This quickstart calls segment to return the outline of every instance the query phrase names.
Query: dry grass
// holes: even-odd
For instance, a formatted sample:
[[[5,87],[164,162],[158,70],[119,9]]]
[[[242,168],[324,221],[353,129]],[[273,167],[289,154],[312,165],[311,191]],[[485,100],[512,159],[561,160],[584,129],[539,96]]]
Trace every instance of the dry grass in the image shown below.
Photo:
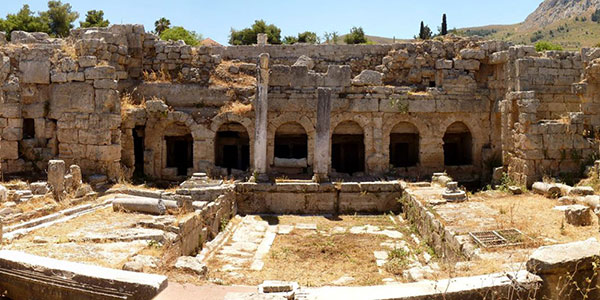
[[[65,43],[61,46],[61,48],[64,53],[65,54],[75,60],[79,57],[78,56],[76,49],[73,44]]]
[[[233,74],[229,72],[230,66],[238,66],[242,63],[234,63],[230,61],[223,61],[215,68],[215,72],[211,72],[210,83],[214,86],[233,88],[244,88],[256,86],[256,77],[241,73]]]
[[[149,82],[167,83],[172,82],[172,78],[169,72],[161,69],[157,72],[156,72],[152,70],[149,71],[145,70],[142,72],[143,78],[144,81]]]
[[[229,102],[220,108],[219,114],[230,113],[232,113],[236,115],[243,115],[251,111],[252,111],[253,107],[252,104],[245,104],[238,101],[231,101],[233,102]]]
[[[143,97],[139,100],[134,99],[134,98],[131,93],[130,93],[125,92],[121,94],[121,118],[124,119],[126,118],[128,111],[133,109],[146,107],[145,106],[145,102],[147,101]]]
[[[21,209],[24,212],[32,211],[47,205],[58,205],[54,210],[55,211],[66,208],[67,204],[64,202],[57,202],[53,199],[51,195],[45,195],[47,196],[33,198],[25,202],[22,202],[17,205],[17,208]]]
[[[525,245],[531,247],[536,247],[542,244],[552,244],[552,239],[557,243],[567,243],[582,240],[593,237],[600,238],[597,218],[593,218],[595,223],[591,226],[583,227],[577,227],[567,224],[564,219],[564,212],[552,209],[559,204],[555,200],[532,194],[514,195],[501,193],[495,195],[483,194],[477,194],[470,199],[473,201],[482,201],[499,212],[495,218],[499,228],[509,228],[513,227],[518,229],[534,240]]]
[[[261,218],[271,224],[287,225],[308,224],[317,224],[317,231],[295,229],[290,234],[277,236],[269,252],[263,259],[265,265],[261,271],[253,271],[249,270],[251,262],[236,272],[243,277],[228,276],[231,274],[220,270],[227,263],[216,257],[208,261],[209,271],[208,278],[221,278],[226,285],[237,284],[258,284],[265,280],[285,280],[296,281],[305,286],[320,286],[331,285],[333,281],[345,276],[353,277],[354,281],[348,284],[356,286],[381,285],[384,278],[393,278],[397,281],[403,281],[402,277],[398,275],[408,266],[406,257],[397,260],[401,262],[392,273],[385,268],[381,268],[382,273],[377,266],[373,251],[377,250],[391,252],[389,248],[379,245],[383,242],[389,242],[393,240],[383,235],[342,233],[338,234],[330,234],[330,230],[335,227],[342,227],[348,230],[352,227],[370,225],[403,231],[412,254],[420,253],[425,250],[410,239],[408,226],[394,224],[388,215],[368,216],[340,216],[336,218],[328,218],[320,216],[285,216],[262,216]],[[168,278],[175,280],[185,280],[181,274],[170,274]]]
[[[265,258],[265,266],[262,271],[254,276],[263,279],[295,281],[304,286],[322,286],[327,285],[343,276],[350,276],[356,279],[352,285],[378,285],[382,283],[383,275],[379,274],[373,253],[373,246],[378,247],[380,242],[385,242],[385,237],[365,234],[361,235],[345,234],[326,236],[315,234],[306,236],[299,233],[292,232],[291,234],[277,237],[270,252]]]

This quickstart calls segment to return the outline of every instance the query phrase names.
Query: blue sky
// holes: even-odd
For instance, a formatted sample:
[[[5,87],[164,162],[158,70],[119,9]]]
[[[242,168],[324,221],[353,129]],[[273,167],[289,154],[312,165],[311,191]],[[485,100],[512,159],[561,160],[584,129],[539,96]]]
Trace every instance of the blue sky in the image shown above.
[[[352,0],[337,1],[319,0],[212,0],[208,1],[176,0],[78,0],[64,1],[70,3],[75,11],[80,12],[80,20],[90,9],[102,9],[111,23],[142,23],[148,32],[154,29],[154,21],[163,16],[171,20],[172,25],[179,25],[202,34],[226,45],[231,28],[240,29],[247,27],[257,19],[263,19],[269,23],[273,23],[282,29],[282,36],[293,35],[305,31],[315,31],[320,37],[325,32],[336,31],[340,34],[347,33],[352,26],[362,26],[366,34],[400,39],[410,38],[418,32],[421,19],[435,31],[441,22],[441,14],[446,13],[448,17],[448,29],[493,24],[510,24],[520,22],[540,4],[543,0],[509,0],[499,1],[477,0],[418,0],[414,1]],[[47,0],[20,1],[16,0],[3,0],[0,9],[0,16],[4,17],[8,13],[15,13],[25,4],[29,4],[32,10],[38,11],[47,9]]]

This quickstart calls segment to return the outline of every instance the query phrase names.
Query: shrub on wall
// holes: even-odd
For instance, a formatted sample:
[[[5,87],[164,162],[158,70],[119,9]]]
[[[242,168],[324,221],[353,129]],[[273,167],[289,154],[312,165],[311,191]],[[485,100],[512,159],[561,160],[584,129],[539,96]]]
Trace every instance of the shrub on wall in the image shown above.
[[[540,52],[543,51],[556,50],[561,51],[563,50],[562,46],[558,44],[554,44],[549,42],[543,41],[535,43],[535,47],[536,51]]]

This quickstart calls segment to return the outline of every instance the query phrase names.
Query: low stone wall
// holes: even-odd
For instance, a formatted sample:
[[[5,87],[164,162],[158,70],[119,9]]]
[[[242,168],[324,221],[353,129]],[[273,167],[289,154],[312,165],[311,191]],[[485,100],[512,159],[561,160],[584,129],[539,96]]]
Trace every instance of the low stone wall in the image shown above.
[[[399,300],[453,300],[498,299],[534,299],[541,281],[539,277],[525,271],[502,274],[492,274],[480,276],[448,279],[436,281],[425,281],[393,285],[362,287],[329,287],[308,289],[304,291],[310,299],[376,299]]]
[[[203,244],[215,238],[220,231],[224,229],[229,220],[237,214],[235,199],[236,199],[234,192],[229,192],[217,197],[214,201],[205,204],[193,214],[190,214],[183,219],[179,221],[178,230],[178,239],[171,247],[168,252],[172,258],[176,258],[180,256],[186,256],[193,255],[201,249]]]
[[[341,214],[399,212],[401,207],[397,199],[403,194],[399,182],[364,182],[362,183],[320,184],[312,183],[291,183],[265,184],[243,183],[236,185],[236,191],[238,210],[240,214],[274,213],[279,214]]]
[[[464,248],[464,242],[460,240],[463,238],[455,234],[449,230],[448,231],[434,214],[433,211],[427,208],[417,199],[409,188],[403,182],[403,193],[400,199],[403,212],[407,220],[411,222],[417,229],[423,240],[434,249],[436,254],[448,261],[459,261],[466,256],[469,256],[471,252]]]

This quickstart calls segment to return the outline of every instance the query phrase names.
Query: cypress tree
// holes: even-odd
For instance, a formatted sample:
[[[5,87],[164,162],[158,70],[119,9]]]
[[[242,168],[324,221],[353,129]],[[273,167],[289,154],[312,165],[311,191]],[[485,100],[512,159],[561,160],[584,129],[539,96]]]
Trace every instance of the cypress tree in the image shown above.
[[[425,22],[421,21],[420,25],[419,38],[421,39],[425,39],[423,38],[424,34],[424,23]]]
[[[441,29],[441,35],[447,35],[448,31],[447,33],[447,21],[446,14],[443,14],[442,24]]]

